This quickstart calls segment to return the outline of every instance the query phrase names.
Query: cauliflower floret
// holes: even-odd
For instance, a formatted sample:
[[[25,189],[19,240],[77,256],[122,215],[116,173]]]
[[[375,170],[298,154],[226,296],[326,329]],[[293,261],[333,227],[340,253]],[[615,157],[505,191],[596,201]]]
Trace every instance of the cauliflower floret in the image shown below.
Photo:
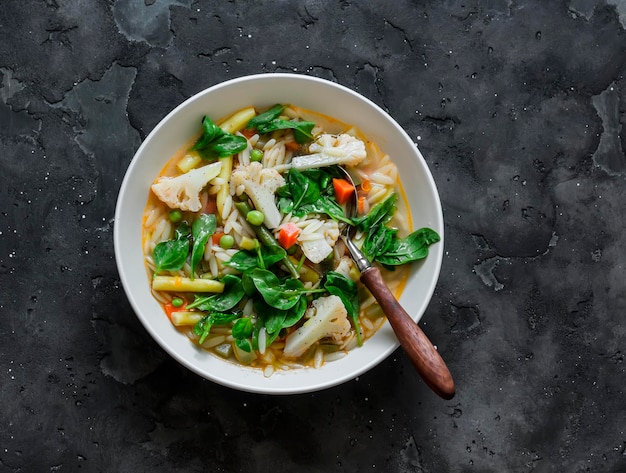
[[[245,192],[254,204],[255,208],[264,214],[264,225],[270,229],[274,229],[280,225],[282,216],[276,205],[275,198],[275,193],[277,189],[285,185],[285,180],[276,169],[268,168],[264,168],[260,162],[253,162],[248,165],[237,167],[233,172],[231,178],[231,193],[235,194],[236,187],[243,186]]]
[[[351,274],[355,265],[355,264],[352,258],[345,256],[339,260],[339,262],[335,268],[334,271],[344,276],[349,279],[353,279],[352,274]]]
[[[323,261],[333,250],[333,248],[340,234],[338,224],[336,221],[330,219],[324,221],[315,231],[307,231],[305,226],[298,236],[297,241],[306,257],[312,262],[317,264]],[[313,225],[320,221],[315,219]]]
[[[202,206],[200,199],[200,193],[209,181],[217,177],[221,169],[222,163],[219,161],[199,168],[193,169],[186,173],[175,177],[160,177],[151,186],[153,192],[160,200],[171,208],[195,212],[201,210]]]
[[[310,347],[319,340],[326,337],[332,337],[335,341],[339,341],[349,333],[351,325],[347,317],[347,311],[340,298],[334,295],[321,297],[313,301],[311,308],[307,309],[305,316],[310,317],[303,325],[287,337],[284,349],[284,354],[286,357],[295,358],[300,356]]]
[[[342,165],[355,166],[366,158],[366,151],[364,141],[347,134],[332,135],[330,134],[321,134],[309,147],[309,155],[298,156],[293,158],[291,163],[292,167],[300,170],[335,165]]]

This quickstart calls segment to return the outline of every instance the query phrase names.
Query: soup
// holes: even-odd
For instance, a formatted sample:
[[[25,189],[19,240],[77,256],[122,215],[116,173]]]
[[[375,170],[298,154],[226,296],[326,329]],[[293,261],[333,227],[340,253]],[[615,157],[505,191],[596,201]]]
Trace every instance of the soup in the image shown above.
[[[278,370],[318,366],[341,357],[369,340],[386,319],[370,292],[359,283],[359,273],[340,235],[347,223],[357,226],[354,241],[371,260],[382,267],[386,284],[399,297],[408,276],[410,262],[426,257],[429,245],[440,239],[434,231],[425,227],[414,232],[396,167],[389,156],[349,125],[293,105],[277,105],[268,109],[246,108],[217,123],[204,116],[198,136],[183,146],[168,162],[152,185],[143,220],[143,251],[154,297],[160,302],[172,323],[200,348],[225,359],[264,370],[266,377]]]

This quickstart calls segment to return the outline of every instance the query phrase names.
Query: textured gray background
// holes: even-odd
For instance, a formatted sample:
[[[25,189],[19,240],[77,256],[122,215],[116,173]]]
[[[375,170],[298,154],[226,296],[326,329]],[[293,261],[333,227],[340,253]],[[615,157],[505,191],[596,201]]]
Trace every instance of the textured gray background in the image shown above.
[[[626,472],[625,318],[625,116],[626,2],[593,0],[475,0],[366,2],[348,1],[6,0],[0,13],[0,472],[362,472]],[[446,254],[436,293],[421,323],[450,365],[459,391],[453,401],[443,401],[427,390],[400,351],[358,380],[316,394],[276,397],[240,393],[203,380],[175,363],[150,339],[128,305],[115,267],[112,234],[115,200],[124,172],[140,142],[169,110],[201,89],[244,74],[279,71],[307,74],[335,81],[362,93],[391,113],[421,147],[439,188],[446,222]]]

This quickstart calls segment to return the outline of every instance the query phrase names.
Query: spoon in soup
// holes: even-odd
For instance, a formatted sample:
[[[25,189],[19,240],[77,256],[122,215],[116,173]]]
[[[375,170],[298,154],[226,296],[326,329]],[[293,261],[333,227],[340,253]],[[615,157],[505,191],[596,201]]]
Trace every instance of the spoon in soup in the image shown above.
[[[361,274],[360,279],[377,301],[387,318],[399,342],[423,380],[436,394],[445,399],[452,399],[455,394],[455,385],[449,370],[439,353],[418,325],[410,316],[395,297],[384,281],[380,269],[372,264],[352,240],[356,231],[356,227],[346,224],[341,235],[344,242],[350,254]],[[339,166],[346,179],[351,183],[354,189],[353,196],[348,205],[348,215],[352,218],[356,216],[358,199],[354,182],[347,170]]]

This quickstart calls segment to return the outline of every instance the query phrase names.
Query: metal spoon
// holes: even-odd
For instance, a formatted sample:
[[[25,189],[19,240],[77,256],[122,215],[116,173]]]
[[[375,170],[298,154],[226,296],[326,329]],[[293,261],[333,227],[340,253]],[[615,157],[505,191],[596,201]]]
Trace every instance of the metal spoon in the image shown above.
[[[341,236],[361,274],[360,280],[366,286],[377,301],[385,314],[401,345],[419,374],[425,382],[436,394],[445,399],[452,399],[455,394],[455,385],[448,368],[438,352],[426,335],[404,309],[387,286],[378,267],[373,266],[352,240],[356,229],[352,226],[346,224]],[[357,210],[357,200],[356,187],[349,173],[344,168],[340,168],[355,190],[348,214],[353,218]]]

